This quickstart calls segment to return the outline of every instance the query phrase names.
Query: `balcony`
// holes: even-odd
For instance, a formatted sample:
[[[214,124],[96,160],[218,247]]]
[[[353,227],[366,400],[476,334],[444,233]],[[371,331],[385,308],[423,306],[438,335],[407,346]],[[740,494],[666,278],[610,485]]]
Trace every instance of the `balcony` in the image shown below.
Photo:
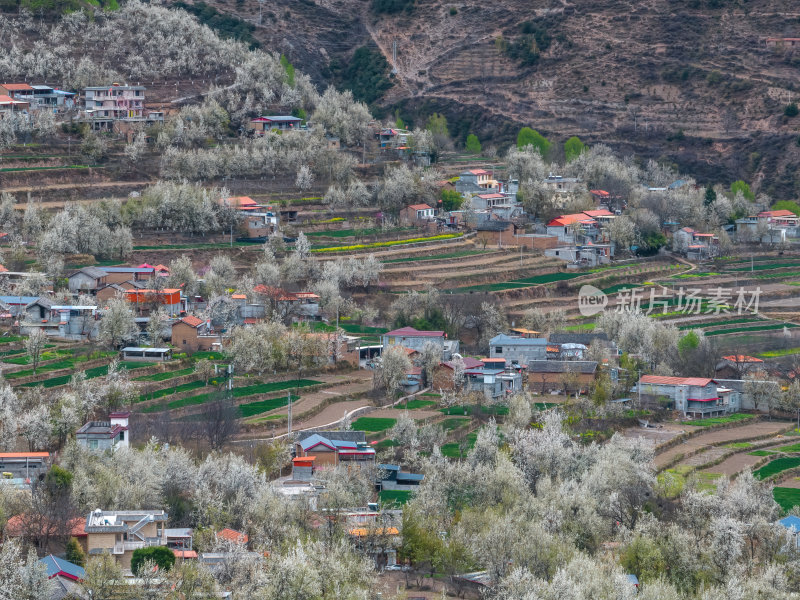
[[[116,555],[120,555],[126,552],[131,552],[138,549],[153,546],[158,546],[165,545],[160,538],[148,538],[143,541],[141,540],[117,542],[112,549],[112,554]]]

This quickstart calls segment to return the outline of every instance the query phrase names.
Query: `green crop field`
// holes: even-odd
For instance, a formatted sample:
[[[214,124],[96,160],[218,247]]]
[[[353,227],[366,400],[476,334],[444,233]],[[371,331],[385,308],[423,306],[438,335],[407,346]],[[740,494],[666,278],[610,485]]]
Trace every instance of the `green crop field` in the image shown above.
[[[762,479],[782,472],[800,466],[800,457],[781,457],[773,460],[759,469],[752,473],[758,479]]]
[[[585,272],[557,272],[525,278],[513,280],[506,282],[459,287],[448,291],[454,293],[485,292],[500,291],[530,287],[537,285],[573,279],[588,274]]]
[[[708,426],[724,424],[736,422],[754,418],[754,415],[743,413],[735,413],[728,416],[688,421],[687,424],[697,426]]]
[[[194,372],[194,368],[191,367],[174,371],[167,371],[135,378],[134,381],[145,381],[158,382],[191,374]]]
[[[451,431],[469,423],[471,419],[465,418],[454,418],[456,417],[443,420],[439,425],[447,431]]]
[[[773,496],[776,501],[784,512],[789,512],[794,507],[800,505],[800,489],[792,488],[775,487],[773,490]]]
[[[723,447],[727,448],[731,448],[742,449],[749,448],[753,446],[753,444],[749,442],[737,442],[733,443],[727,444]]]
[[[69,375],[59,376],[39,381],[31,382],[23,385],[20,387],[33,387],[41,385],[46,388],[54,387],[67,384],[73,375]],[[85,370],[87,379],[91,379],[107,375],[108,371],[109,365],[103,365]],[[121,361],[119,365],[130,371],[136,369],[150,367],[156,364],[148,362],[131,362]]]
[[[230,391],[231,396],[235,398],[245,397],[260,394],[272,393],[299,388],[307,387],[320,384],[321,382],[313,380],[302,379],[298,381],[294,380],[268,383],[261,383],[235,388]],[[198,395],[175,400],[167,404],[167,409],[173,409],[196,405],[203,404],[212,400],[218,396],[219,392],[215,391]],[[142,412],[156,412],[162,410],[161,406],[156,405],[146,409]]]
[[[202,380],[196,380],[179,385],[164,388],[140,395],[138,401],[140,402],[152,400],[179,393],[195,390],[201,388],[206,387],[206,382]]]
[[[280,397],[239,405],[238,408],[239,415],[244,418],[253,416],[279,408],[286,407],[288,398],[283,396]],[[296,402],[301,397],[292,394],[292,402]],[[276,417],[282,418],[282,415],[276,415]]]
[[[360,417],[354,422],[353,422],[351,427],[353,430],[369,432],[373,433],[383,431],[389,429],[394,426],[397,420],[393,418],[365,417]]]
[[[639,288],[643,287],[643,285],[638,283],[620,283],[601,290],[604,293],[608,295],[613,294],[619,292],[623,290],[627,290]]]
[[[340,327],[345,331],[352,334],[377,335],[381,335],[387,332],[387,328],[368,326],[356,323],[352,323],[345,321],[340,321]]]
[[[760,456],[760,457],[773,455],[778,453],[776,451],[764,450],[757,450],[748,453],[746,454],[753,456]]]
[[[13,335],[9,336],[4,336],[0,337],[0,345],[20,341],[23,339],[23,336],[18,336]]]
[[[732,319],[709,322],[701,323],[694,323],[677,327],[679,330],[696,329],[702,329],[721,326],[742,324],[749,323],[767,322],[763,319],[757,318],[741,318],[739,319]]]
[[[375,445],[376,448],[384,448],[395,447],[401,444],[395,440],[390,439],[386,439],[382,440]]]
[[[800,347],[796,347],[792,348],[784,349],[768,351],[757,354],[756,356],[760,358],[776,358],[800,353]]]
[[[785,271],[781,272],[780,272],[762,274],[754,276],[753,279],[763,280],[776,279],[800,276],[800,271]]]
[[[763,262],[759,264],[752,264],[752,270],[755,271],[773,269],[787,268],[800,266],[800,261],[785,261],[781,262]],[[751,267],[749,264],[746,266],[726,269],[727,271],[738,272],[747,272],[751,271]]]
[[[716,330],[705,332],[705,336],[711,336],[735,333],[746,333],[764,331],[768,331],[781,330],[785,327],[790,329],[800,327],[800,325],[792,323],[774,323],[772,324],[764,325],[753,327],[737,327],[728,329]]]
[[[419,256],[385,260],[381,261],[385,264],[389,264],[409,262],[430,261],[456,258],[460,258],[491,253],[491,251],[475,250],[463,250],[465,251],[438,254],[440,255],[431,255]]]
[[[40,356],[40,362],[43,362],[72,355],[75,350],[67,349],[60,349],[55,351],[43,352]],[[9,364],[22,365],[30,364],[30,357],[26,354],[23,355],[5,359],[1,362],[5,362]]]
[[[435,406],[436,402],[428,400],[417,399],[413,399],[401,405],[402,407],[410,410],[426,408],[431,406]]]
[[[379,492],[379,499],[382,504],[390,504],[395,503],[401,505],[406,504],[410,498],[413,492],[401,490],[383,490]]]
[[[459,448],[459,442],[451,442],[442,445],[440,449],[443,456],[450,458],[461,458],[461,452]],[[471,432],[466,436],[467,446],[467,452],[473,448],[476,442],[477,436],[477,432]]]
[[[106,358],[116,356],[117,352],[96,352],[91,355],[87,355],[68,358],[37,367],[36,375],[68,368],[72,368],[77,369],[80,364],[92,360],[99,358]],[[33,369],[27,369],[11,373],[5,374],[6,379],[16,379],[26,377],[34,374]]]
[[[800,443],[796,443],[794,444],[780,447],[775,450],[785,453],[795,453],[800,452]]]

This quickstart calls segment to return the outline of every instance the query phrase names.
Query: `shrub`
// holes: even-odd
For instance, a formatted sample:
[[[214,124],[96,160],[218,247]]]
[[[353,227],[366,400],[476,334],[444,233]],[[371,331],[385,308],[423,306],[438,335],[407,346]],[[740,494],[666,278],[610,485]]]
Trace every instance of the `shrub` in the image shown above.
[[[171,549],[163,546],[154,546],[136,549],[133,554],[131,560],[131,569],[135,576],[137,575],[142,565],[147,561],[151,561],[158,565],[160,570],[169,571],[175,563],[175,555]]]
[[[793,102],[786,106],[784,110],[784,115],[790,118],[796,117],[800,112],[796,103]]]
[[[482,148],[481,144],[477,136],[473,134],[469,134],[467,138],[465,146],[466,151],[472,154],[478,154],[481,152]]]
[[[455,16],[457,13],[458,12],[456,6],[455,8],[454,6],[450,8],[449,12],[451,16]]]

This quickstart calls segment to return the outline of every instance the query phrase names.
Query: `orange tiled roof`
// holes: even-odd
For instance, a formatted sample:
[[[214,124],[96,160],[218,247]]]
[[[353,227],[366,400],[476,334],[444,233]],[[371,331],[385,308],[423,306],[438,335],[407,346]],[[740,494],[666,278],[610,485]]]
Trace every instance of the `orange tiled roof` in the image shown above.
[[[244,544],[248,543],[249,539],[248,535],[238,531],[229,528],[225,528],[216,533],[216,537],[224,539],[231,542]]]
[[[722,358],[729,361],[734,362],[761,363],[764,361],[758,358],[746,355],[730,355],[728,356],[723,356]]]
[[[179,320],[180,321],[194,328],[200,326],[204,321],[193,315],[189,315]]]

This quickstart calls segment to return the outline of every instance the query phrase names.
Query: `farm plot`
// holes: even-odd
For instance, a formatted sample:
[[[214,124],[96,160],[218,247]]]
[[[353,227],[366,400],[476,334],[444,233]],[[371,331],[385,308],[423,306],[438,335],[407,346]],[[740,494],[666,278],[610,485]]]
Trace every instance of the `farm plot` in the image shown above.
[[[763,479],[780,473],[790,469],[800,467],[800,457],[780,457],[771,461],[762,467],[753,472],[753,476],[758,479]]]
[[[502,291],[525,288],[543,284],[570,280],[578,277],[588,275],[584,272],[558,272],[547,274],[534,276],[500,283],[482,284],[455,288],[451,290],[454,293],[487,292]]]
[[[299,380],[294,380],[266,383],[260,383],[252,385],[234,388],[229,393],[234,398],[243,398],[255,395],[271,393],[317,385],[322,382],[314,380],[303,379]],[[166,409],[174,409],[203,404],[212,400],[219,394],[216,391],[206,393],[174,400],[166,403]],[[143,410],[143,412],[159,412],[164,410],[164,407],[160,405],[154,405]]]
[[[800,327],[800,325],[786,322],[788,323],[774,323],[752,327],[736,327],[709,331],[704,334],[707,336],[723,335],[735,333],[745,333],[782,330],[785,328],[790,329]]]
[[[67,384],[73,375],[70,374],[27,383],[19,387],[33,387],[41,385],[46,388],[49,388]],[[103,365],[85,370],[87,380],[104,376],[108,374],[109,365]],[[159,363],[141,362],[129,362],[123,361],[118,364],[128,370],[132,370],[151,367]]]
[[[668,449],[656,456],[655,463],[658,468],[662,468],[681,455],[690,454],[704,447],[714,444],[735,442],[760,436],[780,433],[791,427],[791,423],[779,421],[763,421],[753,422],[743,421],[744,425],[727,429],[714,430],[691,437],[683,443]],[[715,467],[715,471],[719,472],[719,467]]]

